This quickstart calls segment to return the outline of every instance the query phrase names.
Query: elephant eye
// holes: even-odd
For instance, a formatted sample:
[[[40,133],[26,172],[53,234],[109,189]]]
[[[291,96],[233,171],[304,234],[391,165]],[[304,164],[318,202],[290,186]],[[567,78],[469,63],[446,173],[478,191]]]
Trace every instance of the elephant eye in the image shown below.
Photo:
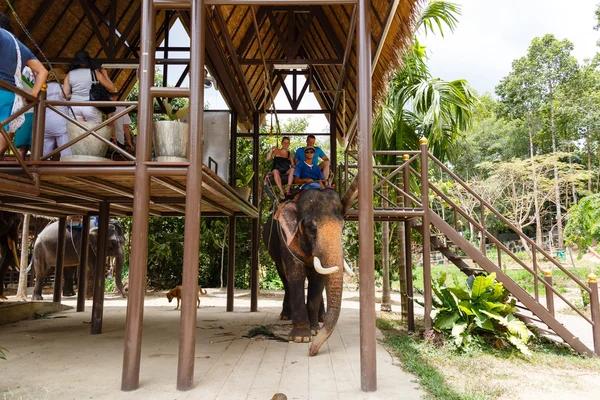
[[[312,232],[316,232],[317,230],[317,226],[316,222],[311,220],[307,220],[305,224],[306,227],[308,231]]]

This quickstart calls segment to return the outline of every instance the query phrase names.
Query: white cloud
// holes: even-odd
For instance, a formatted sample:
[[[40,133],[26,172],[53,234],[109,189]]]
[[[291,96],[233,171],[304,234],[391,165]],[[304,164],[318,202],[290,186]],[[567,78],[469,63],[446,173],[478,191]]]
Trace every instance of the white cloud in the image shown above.
[[[594,55],[597,51],[596,42],[600,37],[600,32],[593,31],[594,21],[594,11],[598,0],[579,0],[573,1],[555,0],[454,0],[462,6],[463,13],[455,33],[447,33],[445,38],[431,35],[421,39],[422,44],[427,46],[430,56],[429,64],[433,75],[448,80],[464,78],[479,92],[493,92],[500,79],[510,72],[513,60],[524,56],[533,38],[551,33],[561,40],[566,38],[572,41],[575,47],[573,54],[581,61]]]

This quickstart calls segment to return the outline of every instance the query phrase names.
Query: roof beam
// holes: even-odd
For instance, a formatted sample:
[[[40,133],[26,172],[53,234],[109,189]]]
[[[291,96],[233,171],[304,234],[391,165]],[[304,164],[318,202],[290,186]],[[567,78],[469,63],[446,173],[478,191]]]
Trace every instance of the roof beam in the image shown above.
[[[101,46],[105,53],[108,58],[112,58],[111,55],[111,50],[103,36],[98,24],[94,18],[90,7],[89,0],[78,0],[83,10],[86,17],[90,23],[95,34]]]
[[[356,14],[356,6],[353,11],[348,32],[344,54],[342,67],[336,89],[335,99],[332,110],[336,111],[338,107],[341,99],[341,95],[344,84],[348,71],[349,62],[352,49],[355,28],[356,28],[357,15]]]
[[[34,15],[27,24],[26,29],[30,32],[37,26],[40,21],[51,7],[54,0],[44,0],[42,4],[39,5]],[[26,34],[24,31],[19,37],[20,42],[25,42]]]
[[[342,59],[290,59],[292,60],[284,59],[266,59],[265,61],[267,65],[281,64],[294,65],[342,65],[343,61]],[[262,65],[264,60],[259,59],[241,59],[240,62],[243,65]]]
[[[127,38],[130,34],[135,25],[137,24],[141,17],[141,4],[136,10],[133,15],[118,41],[117,42],[114,49],[114,53],[115,57],[116,57],[120,49],[123,45],[129,46],[127,42]]]
[[[233,65],[235,73],[238,75],[238,79],[241,80],[244,93],[247,99],[248,104],[250,104],[252,113],[256,112],[256,106],[243,72],[239,63],[238,56],[229,33],[221,11],[220,7],[215,7],[213,14],[217,23],[219,29],[223,35],[227,49],[230,55],[230,59]]]
[[[328,5],[351,4],[356,4],[356,0],[205,0],[205,5],[235,5],[249,5],[249,6],[258,4],[265,5]],[[154,0],[154,5],[156,9],[183,10],[191,8],[191,0]]]

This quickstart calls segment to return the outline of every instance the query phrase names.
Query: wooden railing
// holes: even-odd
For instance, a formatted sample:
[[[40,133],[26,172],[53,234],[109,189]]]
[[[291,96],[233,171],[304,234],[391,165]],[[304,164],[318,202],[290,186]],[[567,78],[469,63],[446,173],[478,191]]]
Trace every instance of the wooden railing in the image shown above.
[[[595,353],[600,355],[600,311],[598,303],[598,290],[595,276],[591,273],[587,284],[519,229],[507,218],[477,193],[464,181],[427,150],[427,145],[422,143],[420,151],[373,151],[374,156],[395,156],[403,161],[398,165],[374,165],[373,185],[374,195],[374,216],[376,221],[396,221],[413,218],[422,218],[424,227],[429,227],[430,190],[447,204],[440,209],[430,209],[444,219],[453,219],[454,230],[458,232],[459,217],[463,219],[480,233],[479,252],[497,268],[499,273],[503,271],[503,258],[509,259],[533,278],[533,293],[526,292],[533,301],[549,312],[553,319],[555,315],[554,300],[556,296],[588,324],[592,329]],[[494,216],[508,229],[515,233],[521,241],[527,244],[531,255],[531,266],[521,259],[486,228],[486,218]],[[591,319],[554,286],[551,274],[553,269],[558,270],[564,275],[575,289],[590,296]],[[357,185],[350,185],[356,176],[357,162],[357,152],[348,150],[345,155],[344,163],[338,167],[338,177],[340,192],[347,198],[355,198],[351,192],[356,190]],[[478,222],[474,211],[468,212],[451,197],[430,181],[430,174],[443,181],[449,181],[458,186],[478,204]],[[431,310],[430,285],[431,273],[429,256],[424,255],[423,264],[425,302],[425,316]],[[357,218],[357,200],[353,200],[345,215],[350,220]],[[487,242],[496,247],[497,260],[488,259]],[[546,293],[545,305],[540,302],[539,290],[540,284],[544,286]],[[423,234],[424,253],[429,247],[429,235]],[[425,318],[426,328],[432,323]],[[526,297],[525,302],[533,305]]]

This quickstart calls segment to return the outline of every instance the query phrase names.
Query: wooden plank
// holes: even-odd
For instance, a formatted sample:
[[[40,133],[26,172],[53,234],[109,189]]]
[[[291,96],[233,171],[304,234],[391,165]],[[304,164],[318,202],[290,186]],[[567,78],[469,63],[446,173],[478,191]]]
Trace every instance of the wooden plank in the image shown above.
[[[278,392],[286,394],[291,398],[300,400],[309,399],[309,391],[308,387],[309,383],[309,361],[308,352],[309,344],[289,343],[286,355],[279,387]]]

